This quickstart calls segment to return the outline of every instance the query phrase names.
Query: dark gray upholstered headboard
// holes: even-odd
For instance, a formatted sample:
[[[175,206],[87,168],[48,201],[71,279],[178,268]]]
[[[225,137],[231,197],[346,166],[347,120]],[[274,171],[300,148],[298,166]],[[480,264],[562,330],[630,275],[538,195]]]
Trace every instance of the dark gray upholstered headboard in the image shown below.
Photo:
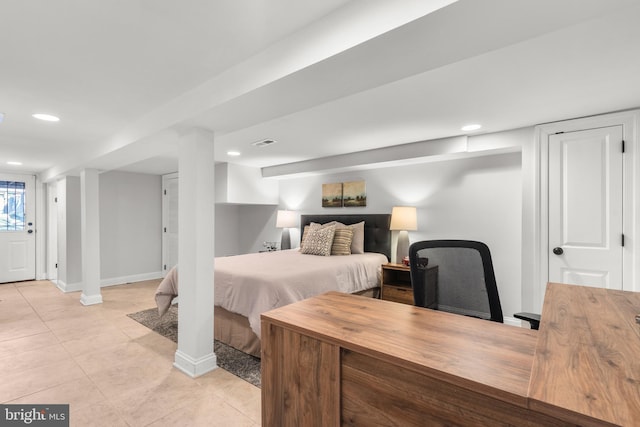
[[[300,228],[301,236],[305,226],[313,222],[323,224],[334,220],[347,225],[354,224],[365,220],[365,227],[364,248],[365,252],[373,252],[382,253],[390,260],[391,248],[390,214],[344,214],[340,215],[320,214],[306,214],[301,216]]]

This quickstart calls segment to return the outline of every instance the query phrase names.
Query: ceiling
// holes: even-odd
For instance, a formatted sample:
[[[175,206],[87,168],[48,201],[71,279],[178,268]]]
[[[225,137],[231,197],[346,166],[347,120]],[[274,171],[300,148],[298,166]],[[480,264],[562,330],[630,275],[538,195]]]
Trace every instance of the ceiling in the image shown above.
[[[300,0],[168,1],[32,0],[4,3],[0,19],[0,36],[4,41],[0,56],[0,155],[0,171],[38,174],[45,181],[89,167],[161,174],[176,171],[178,140],[193,127],[210,129],[215,146],[215,161],[265,167],[456,135],[464,124],[481,123],[486,133],[578,117],[640,107],[640,91],[636,90],[640,73],[640,2],[633,0],[407,0],[394,1]],[[30,117],[40,111],[61,117],[58,123],[43,122]],[[266,138],[278,143],[260,149],[251,144]],[[240,151],[240,157],[228,157],[228,150]],[[20,166],[7,165],[7,161],[23,162]]]

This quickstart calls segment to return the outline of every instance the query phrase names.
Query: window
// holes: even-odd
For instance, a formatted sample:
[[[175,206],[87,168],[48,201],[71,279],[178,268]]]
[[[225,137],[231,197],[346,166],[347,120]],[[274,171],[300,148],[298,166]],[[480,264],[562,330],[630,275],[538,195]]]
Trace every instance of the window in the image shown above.
[[[21,231],[25,229],[25,182],[0,181],[0,231]]]

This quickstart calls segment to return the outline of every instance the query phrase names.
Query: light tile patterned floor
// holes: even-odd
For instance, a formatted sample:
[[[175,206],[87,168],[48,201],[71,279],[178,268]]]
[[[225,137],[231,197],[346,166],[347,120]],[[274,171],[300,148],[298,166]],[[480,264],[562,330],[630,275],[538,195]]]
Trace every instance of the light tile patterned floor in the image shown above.
[[[80,292],[64,294],[48,281],[0,284],[0,403],[52,404],[61,403],[70,404],[70,426],[194,426],[255,427],[260,425],[260,389],[219,368],[197,379],[191,379],[172,366],[176,344],[128,318],[126,314],[154,307],[153,296],[158,280],[102,288],[103,304],[85,307],[79,302]]]

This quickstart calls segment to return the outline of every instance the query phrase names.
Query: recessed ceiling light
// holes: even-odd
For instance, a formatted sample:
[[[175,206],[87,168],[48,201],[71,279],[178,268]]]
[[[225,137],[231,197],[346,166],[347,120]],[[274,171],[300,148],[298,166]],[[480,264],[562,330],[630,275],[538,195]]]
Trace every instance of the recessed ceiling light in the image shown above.
[[[40,113],[36,113],[31,116],[40,120],[48,121],[53,122],[58,122],[60,119],[57,117],[52,115]]]
[[[22,163],[17,161],[7,161],[6,163],[9,165],[13,165],[18,166],[22,165]]]
[[[470,124],[462,127],[461,130],[466,132],[471,131],[477,130],[481,128],[482,126],[479,124]]]
[[[232,156],[239,156],[242,154],[238,151],[229,151],[228,150],[227,155]]]

